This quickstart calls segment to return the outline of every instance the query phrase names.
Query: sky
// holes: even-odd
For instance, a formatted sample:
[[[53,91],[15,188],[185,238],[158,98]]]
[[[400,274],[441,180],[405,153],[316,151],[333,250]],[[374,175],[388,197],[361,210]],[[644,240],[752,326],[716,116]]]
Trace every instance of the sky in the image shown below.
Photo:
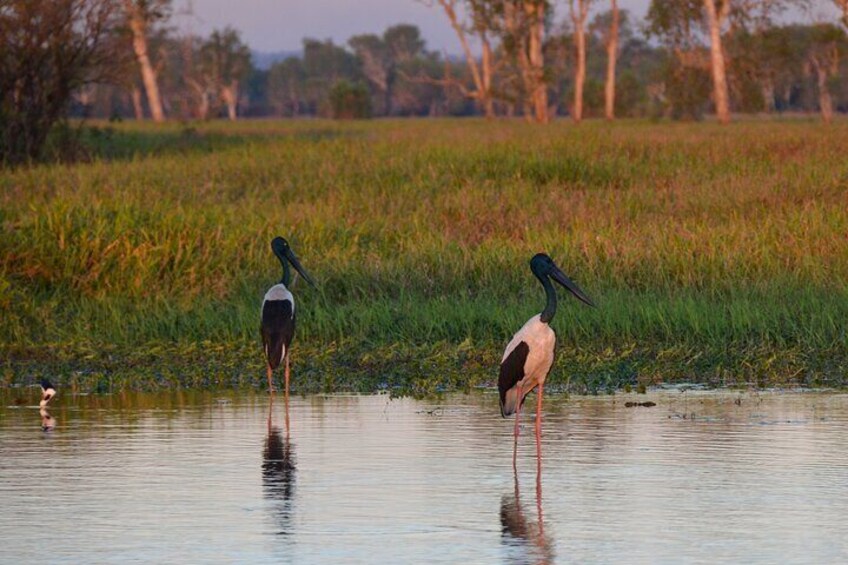
[[[190,25],[192,33],[207,34],[213,29],[229,25],[240,31],[243,39],[253,50],[265,52],[299,51],[303,38],[332,39],[338,44],[344,44],[351,36],[362,33],[380,33],[388,26],[399,23],[411,23],[419,26],[429,49],[455,54],[460,54],[459,44],[444,14],[438,9],[418,0],[174,0],[177,25],[182,29]],[[642,19],[651,0],[619,0],[619,6]],[[821,13],[834,13],[831,0],[812,0],[817,6],[813,9]],[[563,19],[568,13],[566,0],[556,0],[557,21]],[[607,9],[609,1],[599,0],[594,10],[602,11]],[[190,3],[195,17],[180,15]],[[810,19],[796,12],[793,19]]]
[[[194,33],[206,34],[213,29],[229,25],[239,30],[247,44],[256,51],[271,52],[300,50],[303,38],[332,39],[339,44],[344,44],[353,35],[364,33],[381,33],[385,28],[398,23],[411,23],[419,26],[429,49],[456,54],[460,53],[460,47],[453,31],[440,8],[427,6],[425,2],[412,0],[191,0],[194,14],[191,23]],[[641,17],[646,11],[651,0],[619,0],[620,7],[635,12]],[[175,10],[179,15],[188,5],[190,0],[174,0]],[[567,10],[565,1],[561,0],[558,13],[565,17]],[[177,19],[179,27],[186,26],[188,17],[182,16]]]

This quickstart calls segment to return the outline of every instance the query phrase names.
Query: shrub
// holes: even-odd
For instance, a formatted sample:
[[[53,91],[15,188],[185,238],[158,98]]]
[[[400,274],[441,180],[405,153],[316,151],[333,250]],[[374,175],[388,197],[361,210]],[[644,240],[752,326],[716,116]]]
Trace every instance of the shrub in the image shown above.
[[[360,83],[353,83],[343,80],[334,84],[329,93],[329,100],[333,119],[365,119],[370,118],[372,114],[371,101],[371,96],[368,88]]]

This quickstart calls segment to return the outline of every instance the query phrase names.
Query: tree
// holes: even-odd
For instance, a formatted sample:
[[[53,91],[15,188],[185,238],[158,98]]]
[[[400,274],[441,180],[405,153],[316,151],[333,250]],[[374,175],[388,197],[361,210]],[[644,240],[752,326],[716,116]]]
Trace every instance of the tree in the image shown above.
[[[352,37],[348,43],[358,58],[363,72],[367,78],[377,89],[382,95],[382,113],[390,116],[393,112],[392,104],[393,87],[397,79],[397,69],[401,66],[420,57],[425,55],[425,43],[417,26],[406,24],[399,24],[386,29],[382,37],[372,34],[363,34]]]
[[[810,45],[807,52],[807,63],[805,67],[808,73],[815,74],[820,112],[824,123],[831,123],[834,111],[832,96],[830,90],[830,80],[838,73],[839,65],[839,43],[844,43],[845,35],[841,29],[829,24],[820,24],[811,27]]]
[[[139,65],[152,117],[155,122],[162,122],[165,118],[157,81],[157,75],[149,56],[148,45],[148,37],[149,29],[154,23],[168,18],[170,14],[170,0],[123,0],[127,23],[132,34],[133,49]]]
[[[578,123],[582,120],[583,114],[583,107],[584,87],[586,79],[586,23],[590,6],[592,0],[571,0],[569,5],[571,20],[574,27],[574,40],[576,52],[576,59],[574,85],[574,100],[572,112],[573,120]]]
[[[382,40],[386,46],[390,60],[395,64],[403,63],[416,58],[424,54],[426,45],[417,26],[409,24],[399,24],[388,27],[384,32]]]
[[[844,26],[848,27],[848,0],[834,0],[834,2],[842,11],[842,22]]]
[[[200,64],[208,84],[214,85],[215,91],[221,100],[225,103],[229,119],[234,121],[237,117],[237,107],[239,99],[239,83],[249,74],[251,63],[250,49],[241,41],[239,33],[231,27],[227,27],[222,30],[213,31],[200,49]]]
[[[490,119],[495,116],[494,106],[493,77],[495,70],[493,51],[490,39],[496,15],[493,10],[494,3],[486,0],[466,0],[464,4],[466,11],[472,19],[470,24],[461,21],[456,13],[459,0],[437,0],[447,17],[461,45],[467,66],[470,71],[474,86],[473,90],[467,89],[463,82],[451,78],[447,61],[446,78],[438,82],[458,88],[466,96],[478,102],[482,108],[485,117]],[[472,53],[468,38],[472,34],[480,44],[482,53],[480,63]]]
[[[302,61],[294,56],[273,64],[268,73],[268,98],[272,107],[278,115],[297,117],[300,113],[304,97],[304,86],[306,75]]]
[[[524,8],[529,26],[529,59],[533,82],[532,83],[531,97],[533,104],[535,121],[545,123],[549,122],[547,88],[545,79],[543,49],[546,10],[548,6],[546,0],[524,0]]]
[[[336,119],[363,119],[371,117],[370,93],[365,85],[352,83],[345,80],[341,80],[334,85],[330,90],[329,95],[329,101],[332,111],[332,116]]]
[[[503,0],[501,4],[502,24],[500,28],[502,45],[505,51],[512,56],[521,78],[524,92],[524,111],[526,119],[534,119],[541,124],[549,122],[547,86],[544,63],[544,40],[545,22],[549,7],[547,0]]]
[[[619,26],[619,12],[617,0],[611,0],[611,18],[608,36],[606,39],[607,61],[607,70],[605,86],[605,116],[608,121],[614,119],[615,111],[615,99],[616,65],[618,50]]]
[[[0,54],[0,163],[13,164],[39,157],[52,127],[64,117],[74,92],[89,84],[109,81],[115,69],[121,67],[122,59],[116,53],[116,30],[119,23],[118,10],[113,0],[5,0],[0,11],[0,35],[4,44]]]
[[[724,55],[722,47],[721,29],[730,11],[731,0],[703,0],[709,29],[711,69],[713,84],[713,94],[717,117],[720,123],[725,124],[730,122],[729,92],[726,75]]]
[[[391,94],[390,87],[393,71],[393,62],[386,44],[383,39],[374,34],[364,34],[351,37],[348,43],[360,61],[363,72],[367,78],[382,95],[382,113],[387,115],[391,113]]]
[[[330,88],[342,79],[352,82],[358,82],[363,78],[359,62],[355,56],[330,40],[322,41],[307,38],[303,40],[303,56],[302,61],[304,73],[304,98],[305,106],[309,113],[331,116],[331,109],[328,105]]]
[[[703,0],[652,0],[646,19],[646,32],[649,37],[656,37],[666,46],[668,55],[659,73],[663,83],[651,88],[657,100],[661,100],[673,118],[699,119],[703,111],[703,107],[709,99],[709,90],[704,94],[704,80],[710,82],[710,62],[700,34],[703,17]]]
[[[632,114],[641,104],[644,108],[647,81],[651,80],[659,60],[656,48],[648,44],[643,37],[637,36],[632,24],[629,11],[619,9],[617,0],[611,0],[610,9],[596,14],[589,26],[587,57],[587,74],[604,80],[604,95],[603,114],[608,119],[613,119],[618,115]],[[623,89],[620,84],[622,80],[629,88]],[[603,65],[598,64],[598,60],[603,60]],[[622,69],[620,77],[618,69]]]
[[[804,5],[806,0],[653,0],[648,12],[649,32],[665,38],[682,65],[685,57],[700,64],[699,50],[705,42],[709,50],[709,67],[713,89],[713,101],[718,119],[722,123],[730,122],[730,88],[727,68],[733,66],[733,61],[728,58],[728,51],[723,44],[725,27],[729,36],[743,32],[760,32],[771,26],[774,15],[784,10],[791,4]],[[706,31],[706,36],[698,33],[702,26]]]

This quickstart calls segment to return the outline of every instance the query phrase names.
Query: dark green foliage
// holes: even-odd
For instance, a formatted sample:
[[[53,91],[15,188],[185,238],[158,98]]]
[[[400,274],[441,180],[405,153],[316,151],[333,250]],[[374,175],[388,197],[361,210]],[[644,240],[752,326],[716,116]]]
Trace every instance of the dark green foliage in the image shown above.
[[[54,125],[64,119],[74,93],[85,85],[108,78],[116,69],[120,69],[125,58],[122,52],[116,53],[117,8],[115,3],[108,0],[9,0],[0,4],[0,166],[39,159]]]
[[[707,108],[710,101],[711,81],[709,69],[688,66],[681,64],[675,60],[669,60],[664,71],[664,81],[670,116],[675,119],[692,120],[700,120]]]
[[[329,93],[329,102],[333,119],[366,119],[371,117],[371,98],[370,93],[366,86],[359,83],[352,83],[343,80],[336,83],[331,89]]]

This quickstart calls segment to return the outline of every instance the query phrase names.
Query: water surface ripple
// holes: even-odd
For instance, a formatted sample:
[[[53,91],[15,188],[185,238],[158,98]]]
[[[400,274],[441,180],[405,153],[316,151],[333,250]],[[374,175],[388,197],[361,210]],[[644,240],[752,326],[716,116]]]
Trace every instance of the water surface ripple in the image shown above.
[[[499,417],[496,395],[485,393],[422,401],[381,396],[320,396],[291,398],[289,430],[281,397],[271,405],[267,395],[187,393],[57,397],[47,422],[39,412],[36,390],[0,390],[0,560],[4,563],[188,562],[511,563],[621,562],[634,563],[848,563],[848,394],[669,392],[569,399],[546,395],[541,478],[537,478],[533,429],[528,413],[522,430],[517,477],[511,463],[512,422]],[[650,400],[656,407],[626,407],[625,402]]]

